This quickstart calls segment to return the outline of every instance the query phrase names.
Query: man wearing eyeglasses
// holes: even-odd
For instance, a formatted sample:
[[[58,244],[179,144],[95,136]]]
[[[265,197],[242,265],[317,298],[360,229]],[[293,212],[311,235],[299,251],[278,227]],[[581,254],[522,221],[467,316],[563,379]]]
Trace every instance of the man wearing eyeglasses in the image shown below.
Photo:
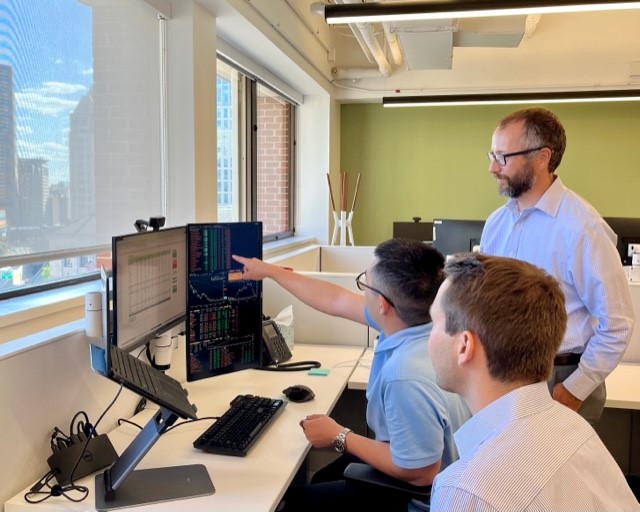
[[[357,293],[323,280],[310,277],[258,260],[232,256],[244,266],[244,279],[270,278],[308,305],[325,313],[369,325],[381,333],[374,351],[367,391],[367,424],[375,434],[375,439],[356,434],[325,415],[312,415],[302,419],[300,424],[307,439],[316,448],[334,448],[342,454],[335,462],[317,472],[309,486],[294,490],[286,496],[284,510],[353,510],[368,505],[378,505],[384,497],[386,510],[427,510],[427,504],[415,501],[409,503],[403,498],[394,503],[388,493],[377,495],[369,491],[365,494],[343,481],[342,474],[349,462],[362,461],[388,475],[418,486],[430,485],[438,472],[458,458],[452,435],[471,414],[459,396],[442,391],[435,382],[435,374],[428,355],[428,339],[431,327],[429,309],[443,278],[444,258],[437,250],[419,241],[395,238],[382,243],[375,248],[373,262],[356,279],[357,288],[364,293]]]
[[[556,171],[562,159],[566,145],[565,130],[555,114],[543,108],[529,108],[512,113],[500,121],[493,134],[489,171],[496,180],[499,194],[508,198],[507,203],[491,214],[485,224],[479,249],[484,253],[521,259],[545,269],[559,281],[565,297],[568,316],[567,329],[559,351],[555,358],[553,375],[549,381],[549,389],[554,399],[579,413],[593,425],[600,419],[606,397],[605,378],[618,364],[628,344],[634,325],[634,312],[628,285],[616,246],[616,236],[596,210],[581,197],[564,186]]]

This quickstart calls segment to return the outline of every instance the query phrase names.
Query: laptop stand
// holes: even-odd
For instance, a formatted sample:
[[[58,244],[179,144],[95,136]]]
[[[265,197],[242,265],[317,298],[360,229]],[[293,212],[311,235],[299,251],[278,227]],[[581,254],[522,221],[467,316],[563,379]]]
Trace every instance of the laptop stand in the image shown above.
[[[133,470],[159,438],[179,417],[176,413],[162,407],[154,415],[111,467],[95,476],[96,510],[105,511],[140,505],[214,494],[215,489],[204,465],[198,464],[139,470]]]

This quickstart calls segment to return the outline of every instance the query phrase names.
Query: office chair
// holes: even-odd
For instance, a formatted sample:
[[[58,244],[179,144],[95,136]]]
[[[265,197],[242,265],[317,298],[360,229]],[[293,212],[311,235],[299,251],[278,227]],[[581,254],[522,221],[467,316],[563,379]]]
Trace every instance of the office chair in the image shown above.
[[[411,499],[416,499],[422,501],[429,501],[431,492],[431,485],[425,486],[415,486],[385,474],[364,463],[350,463],[345,470],[343,475],[348,485],[353,485],[360,486],[364,489],[374,490],[378,493],[391,494],[397,499],[406,498],[407,504]]]

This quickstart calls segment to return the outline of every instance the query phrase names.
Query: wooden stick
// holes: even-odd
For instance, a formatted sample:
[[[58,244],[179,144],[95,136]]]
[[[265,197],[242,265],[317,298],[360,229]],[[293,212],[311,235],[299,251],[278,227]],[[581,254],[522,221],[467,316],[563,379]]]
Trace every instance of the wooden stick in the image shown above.
[[[342,211],[346,211],[347,200],[348,190],[348,176],[346,172],[345,172],[343,173],[342,174],[342,186],[341,205],[341,209]]]
[[[327,179],[330,196],[332,211],[334,212],[336,211],[335,207],[334,198],[332,191],[331,181],[330,180],[330,176],[328,172],[327,175]]]
[[[358,173],[355,188],[353,200],[352,202],[351,211],[355,210],[356,201],[359,189],[361,174],[362,173]]]

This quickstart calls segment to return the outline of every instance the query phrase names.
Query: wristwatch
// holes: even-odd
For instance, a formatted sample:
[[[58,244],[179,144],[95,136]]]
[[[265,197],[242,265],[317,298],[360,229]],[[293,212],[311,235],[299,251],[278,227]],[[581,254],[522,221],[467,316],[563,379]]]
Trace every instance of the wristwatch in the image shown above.
[[[341,431],[335,438],[333,442],[333,447],[337,452],[341,454],[345,452],[346,448],[345,440],[347,435],[353,430],[345,427]]]

